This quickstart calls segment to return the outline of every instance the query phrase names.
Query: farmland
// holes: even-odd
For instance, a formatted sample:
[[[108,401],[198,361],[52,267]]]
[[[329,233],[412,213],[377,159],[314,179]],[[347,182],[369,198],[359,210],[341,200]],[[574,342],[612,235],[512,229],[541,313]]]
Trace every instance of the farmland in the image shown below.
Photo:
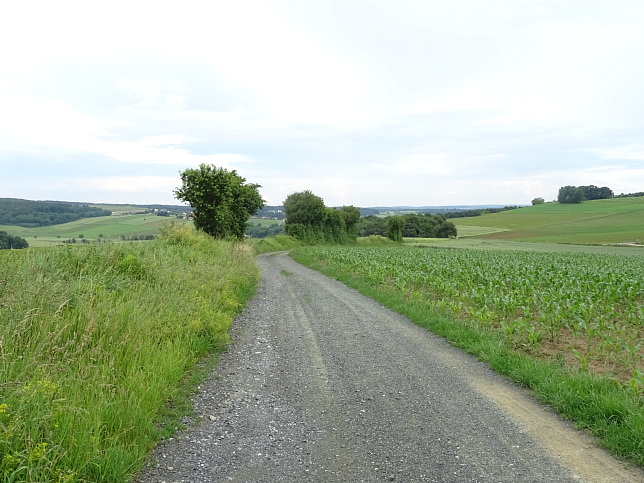
[[[487,251],[409,248],[336,247],[314,249],[316,258],[350,272],[359,274],[373,284],[390,286],[407,293],[410,297],[426,299],[432,306],[474,318],[482,324],[501,331],[515,346],[551,356],[560,356],[583,369],[608,373],[635,388],[644,389],[644,311],[641,306],[644,299],[644,257],[626,257],[576,253],[542,253],[530,251]]]
[[[535,390],[539,398],[603,439],[603,443],[613,451],[643,464],[644,436],[644,309],[644,283],[641,278],[644,268],[644,257],[593,253],[521,250],[469,249],[399,246],[367,246],[339,247],[303,247],[291,253],[295,259],[339,279],[400,312],[488,362],[494,369]],[[617,249],[636,253],[640,249]]]
[[[3,230],[12,235],[21,237],[27,240],[30,246],[49,246],[61,244],[65,240],[74,238],[79,240],[83,238],[90,241],[101,239],[118,239],[122,236],[127,237],[134,235],[158,235],[161,227],[173,221],[180,223],[186,222],[182,219],[157,216],[150,214],[138,214],[134,215],[107,216],[81,219],[73,222],[57,225],[32,228],[26,228],[14,226],[0,226],[0,230]]]
[[[547,203],[498,213],[486,214],[476,217],[455,219],[454,222],[459,232],[459,236],[477,236],[492,239],[537,242],[587,244],[604,244],[637,243],[644,240],[644,197],[631,197],[589,201],[578,204]]]

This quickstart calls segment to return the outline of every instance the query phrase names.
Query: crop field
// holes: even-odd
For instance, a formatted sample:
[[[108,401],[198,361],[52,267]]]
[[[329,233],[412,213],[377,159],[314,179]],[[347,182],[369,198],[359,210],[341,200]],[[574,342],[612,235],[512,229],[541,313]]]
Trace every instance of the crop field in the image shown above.
[[[407,246],[470,249],[482,250],[519,251],[534,251],[550,253],[583,253],[613,255],[640,257],[644,255],[644,246],[622,245],[584,245],[562,244],[542,242],[527,242],[512,240],[503,240],[478,237],[471,237],[467,238],[449,239],[425,238],[404,238],[403,243]],[[360,238],[358,244],[365,244]]]
[[[635,243],[644,242],[644,197],[632,197],[589,201],[578,204],[568,204],[550,203],[468,218],[459,218],[454,220],[460,236],[481,236],[492,239],[557,243],[602,244]]]
[[[14,226],[6,226],[0,225],[0,229],[12,235],[25,238],[31,247],[60,245],[64,240],[75,238],[79,241],[83,238],[88,240],[109,239],[117,239],[122,236],[143,235],[158,235],[162,227],[173,221],[178,224],[186,222],[185,220],[148,214],[128,215],[87,218],[68,223],[43,227],[29,228]]]
[[[418,247],[312,247],[305,249],[310,257],[347,272],[357,274],[372,283],[404,292],[411,298],[425,300],[432,306],[474,321],[481,326],[500,332],[515,348],[565,363],[589,371],[607,374],[637,392],[644,390],[644,278],[644,257],[583,253],[426,248]]]

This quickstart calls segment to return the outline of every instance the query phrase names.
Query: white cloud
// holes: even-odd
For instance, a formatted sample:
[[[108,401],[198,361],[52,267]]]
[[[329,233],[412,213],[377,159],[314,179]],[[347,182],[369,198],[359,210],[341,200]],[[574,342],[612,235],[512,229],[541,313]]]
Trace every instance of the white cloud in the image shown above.
[[[396,160],[390,163],[386,163],[381,166],[383,170],[399,175],[426,176],[428,175],[435,176],[443,176],[451,174],[459,170],[459,163],[455,161],[453,156],[448,156],[440,152],[435,154],[413,154],[401,159]]]
[[[151,110],[170,111],[170,112],[183,110],[188,99],[188,90],[184,84],[178,81],[164,81],[152,79],[131,79],[121,78],[116,81],[116,87],[125,91],[134,103],[127,108],[137,110]]]
[[[102,177],[90,181],[92,185],[98,189],[116,192],[137,193],[143,190],[156,192],[167,191],[171,190],[178,185],[176,177],[152,176],[120,176],[116,177]],[[79,187],[82,180],[77,180]]]
[[[310,188],[331,205],[422,204],[518,203],[553,193],[563,184],[609,184],[616,191],[642,191],[644,176],[638,165],[644,158],[644,147],[638,138],[644,127],[644,64],[635,60],[644,57],[644,6],[640,1],[600,2],[574,1],[467,1],[375,0],[371,2],[272,0],[136,2],[38,1],[7,2],[0,20],[0,52],[0,156],[3,160],[3,182],[13,188],[25,178],[23,166],[37,166],[23,197],[40,184],[36,177],[56,175],[68,181],[85,174],[89,183],[113,197],[121,185],[123,197],[134,196],[133,187],[148,184],[163,193],[170,185],[148,177],[152,174],[176,181],[176,171],[207,162],[230,168],[243,166],[242,175],[262,185],[267,197],[278,204],[291,192]],[[73,184],[56,185],[63,199]],[[105,184],[98,182],[102,173],[109,175]]]
[[[65,148],[84,145],[90,142],[94,137],[106,134],[105,123],[79,112],[60,102],[52,99],[26,96],[17,93],[17,86],[7,83],[0,88],[0,136],[5,145],[24,149],[30,147],[53,146]]]
[[[644,160],[644,145],[640,144],[630,144],[628,145],[590,149],[589,152],[597,155],[605,159],[620,160],[620,159],[627,160]]]

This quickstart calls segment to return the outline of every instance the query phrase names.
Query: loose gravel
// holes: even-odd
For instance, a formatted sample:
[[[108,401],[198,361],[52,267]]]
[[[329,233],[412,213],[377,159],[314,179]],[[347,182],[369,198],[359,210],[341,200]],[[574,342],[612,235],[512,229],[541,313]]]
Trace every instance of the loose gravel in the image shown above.
[[[262,276],[258,292],[231,328],[231,344],[210,378],[203,383],[193,402],[199,421],[159,445],[150,457],[150,461],[135,480],[140,483],[181,482],[381,482],[627,482],[644,481],[644,473],[610,458],[586,437],[480,363],[402,317],[336,281],[305,268],[280,253],[257,257]]]

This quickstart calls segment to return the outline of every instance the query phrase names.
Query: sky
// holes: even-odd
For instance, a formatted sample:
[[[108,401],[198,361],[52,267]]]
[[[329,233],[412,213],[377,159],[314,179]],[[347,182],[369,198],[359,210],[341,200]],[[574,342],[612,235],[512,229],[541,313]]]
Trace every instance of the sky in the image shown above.
[[[529,205],[536,196],[553,201],[562,185],[608,185],[616,194],[644,191],[644,2],[640,0],[322,0],[41,1],[25,0],[4,3],[0,26],[0,197],[101,203],[180,204],[172,192],[181,185],[180,172],[204,163],[232,170],[261,187],[259,191],[268,205],[280,205],[290,193],[309,190],[322,198],[327,206]]]

